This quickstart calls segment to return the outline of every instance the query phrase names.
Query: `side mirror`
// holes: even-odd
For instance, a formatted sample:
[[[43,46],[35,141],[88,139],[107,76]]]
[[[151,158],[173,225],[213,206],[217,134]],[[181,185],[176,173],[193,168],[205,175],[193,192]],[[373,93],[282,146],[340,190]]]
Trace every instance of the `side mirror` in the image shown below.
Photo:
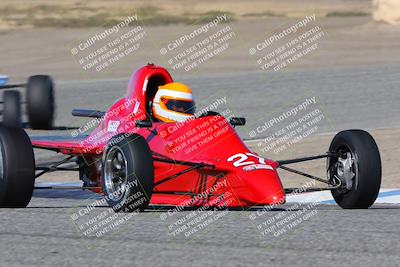
[[[244,126],[246,123],[246,119],[243,117],[232,117],[230,120],[230,124],[234,126]]]
[[[152,121],[148,120],[143,120],[141,121],[136,121],[136,127],[141,128],[151,128],[153,124],[152,125]]]

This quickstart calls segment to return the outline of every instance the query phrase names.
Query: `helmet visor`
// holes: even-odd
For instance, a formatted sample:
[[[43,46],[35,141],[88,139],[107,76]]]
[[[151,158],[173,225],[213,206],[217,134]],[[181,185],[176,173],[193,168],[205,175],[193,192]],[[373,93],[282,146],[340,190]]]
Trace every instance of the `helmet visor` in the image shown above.
[[[182,113],[194,115],[195,109],[195,105],[194,101],[185,100],[181,100],[169,99],[165,104],[168,109],[173,111]]]

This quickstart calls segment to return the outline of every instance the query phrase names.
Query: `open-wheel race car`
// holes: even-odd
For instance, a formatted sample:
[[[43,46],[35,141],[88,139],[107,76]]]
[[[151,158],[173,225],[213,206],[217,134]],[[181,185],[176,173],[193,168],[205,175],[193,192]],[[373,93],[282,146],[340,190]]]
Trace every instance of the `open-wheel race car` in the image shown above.
[[[35,187],[35,179],[46,173],[61,170],[69,170],[78,171],[83,184],[79,189],[87,189],[104,195],[107,202],[115,211],[134,211],[146,209],[150,205],[186,206],[199,207],[244,207],[281,204],[285,202],[285,194],[294,189],[284,189],[279,178],[278,168],[327,184],[320,188],[308,188],[308,190],[330,190],[336,202],[343,208],[368,208],[373,204],[379,192],[381,179],[381,163],[378,148],[370,134],[361,130],[350,130],[339,132],[333,139],[327,152],[319,155],[293,159],[275,161],[261,156],[249,150],[235,131],[235,126],[245,125],[245,119],[231,116],[226,118],[217,112],[208,112],[189,116],[185,120],[165,122],[154,117],[155,103],[164,108],[179,104],[183,107],[191,108],[187,99],[187,93],[177,90],[177,98],[160,97],[157,92],[165,90],[173,81],[166,69],[150,64],[136,71],[130,79],[125,96],[114,103],[106,112],[93,110],[73,110],[72,115],[90,117],[99,122],[97,126],[89,135],[63,136],[28,136],[23,129],[2,127],[0,131],[0,207],[25,207],[30,202],[33,190],[44,188]],[[317,159],[327,159],[327,178],[321,178],[287,167],[290,164]],[[65,154],[65,159],[48,165],[35,165],[34,149],[43,149]]]
[[[41,129],[48,130],[52,128],[53,124],[55,111],[54,90],[54,86],[52,78],[47,75],[35,75],[29,77],[26,83],[8,84],[8,76],[0,76],[0,89],[7,89],[3,93],[3,101],[2,99],[3,109],[1,110],[2,118],[2,125],[9,127],[23,127],[21,108],[22,104],[26,104],[26,114],[30,128],[35,129]],[[21,93],[15,88],[25,88],[25,101],[21,101]]]

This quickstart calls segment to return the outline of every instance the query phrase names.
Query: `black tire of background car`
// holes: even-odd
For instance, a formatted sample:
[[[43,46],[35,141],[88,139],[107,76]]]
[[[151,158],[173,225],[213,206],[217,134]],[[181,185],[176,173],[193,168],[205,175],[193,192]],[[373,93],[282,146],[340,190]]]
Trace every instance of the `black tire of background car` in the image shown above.
[[[136,178],[138,181],[138,186],[133,186],[124,192],[125,196],[121,199],[123,200],[115,201],[109,198],[106,198],[109,205],[111,207],[117,212],[122,212],[143,211],[149,204],[153,190],[154,178],[154,168],[152,154],[146,140],[141,136],[137,134],[132,134],[127,133],[123,134],[118,134],[110,139],[104,153],[103,162],[109,150],[114,146],[118,146],[122,151],[127,161],[128,183],[132,183]],[[128,199],[139,192],[141,192],[142,197],[144,197],[142,204],[132,206],[133,203],[129,201],[124,204],[124,199]],[[104,167],[102,170],[102,182],[104,195],[108,193],[105,188],[104,171]]]
[[[375,201],[379,193],[381,181],[381,161],[378,148],[372,136],[367,132],[360,130],[346,130],[338,133],[332,141],[329,150],[331,152],[338,152],[341,148],[345,148],[350,151],[354,159],[355,176],[353,182],[352,188],[349,190],[332,190],[332,194],[337,204],[343,208],[348,209],[364,209],[370,207]],[[328,160],[328,167],[338,161],[332,158]]]
[[[55,110],[54,95],[53,82],[50,76],[42,75],[38,75],[29,77],[26,90],[27,112],[29,123],[32,129],[43,129],[47,130],[52,128],[53,124]]]
[[[23,129],[19,128],[10,128],[1,126],[0,129],[0,150],[2,163],[0,166],[0,173],[1,177],[0,182],[0,207],[17,207],[19,208],[26,207],[29,203],[31,199],[34,187],[35,173],[35,165],[33,149],[30,139]]]
[[[5,91],[3,94],[3,125],[7,127],[22,127],[21,116],[21,100],[20,93],[21,92],[12,90],[13,91]]]

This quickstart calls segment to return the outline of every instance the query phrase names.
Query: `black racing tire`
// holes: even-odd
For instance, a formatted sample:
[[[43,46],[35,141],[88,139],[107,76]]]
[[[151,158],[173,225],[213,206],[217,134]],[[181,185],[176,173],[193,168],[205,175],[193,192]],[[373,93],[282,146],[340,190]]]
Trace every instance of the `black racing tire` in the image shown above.
[[[37,75],[29,77],[26,90],[27,112],[29,122],[31,129],[43,129],[48,130],[53,127],[54,115],[55,111],[54,94],[54,89],[53,82],[51,77],[46,75]]]
[[[347,186],[351,188],[346,188],[345,178],[341,179],[343,184],[341,188],[332,190],[331,192],[336,203],[341,207],[345,209],[365,209],[370,207],[375,201],[379,193],[381,181],[381,162],[379,150],[373,138],[368,132],[361,130],[346,130],[338,133],[332,140],[329,150],[330,152],[342,154],[342,157],[330,157],[327,162],[328,172],[328,178],[332,181],[335,174],[338,178],[343,173],[341,168],[345,165],[338,161],[344,161],[351,155],[349,163],[350,168],[348,168],[352,173],[351,183]]]
[[[21,100],[20,91],[11,90],[9,91],[5,91],[3,94],[3,125],[7,127],[22,127],[21,116],[21,103],[20,98]]]
[[[17,128],[0,127],[0,203],[0,207],[19,208],[27,207],[31,199],[34,187],[35,173],[35,163],[33,149],[30,139],[23,129]]]
[[[154,176],[154,168],[151,150],[145,139],[141,136],[137,134],[119,134],[110,139],[105,150],[103,155],[102,178],[102,187],[108,204],[117,212],[123,212],[142,211],[149,205],[153,190]]]

